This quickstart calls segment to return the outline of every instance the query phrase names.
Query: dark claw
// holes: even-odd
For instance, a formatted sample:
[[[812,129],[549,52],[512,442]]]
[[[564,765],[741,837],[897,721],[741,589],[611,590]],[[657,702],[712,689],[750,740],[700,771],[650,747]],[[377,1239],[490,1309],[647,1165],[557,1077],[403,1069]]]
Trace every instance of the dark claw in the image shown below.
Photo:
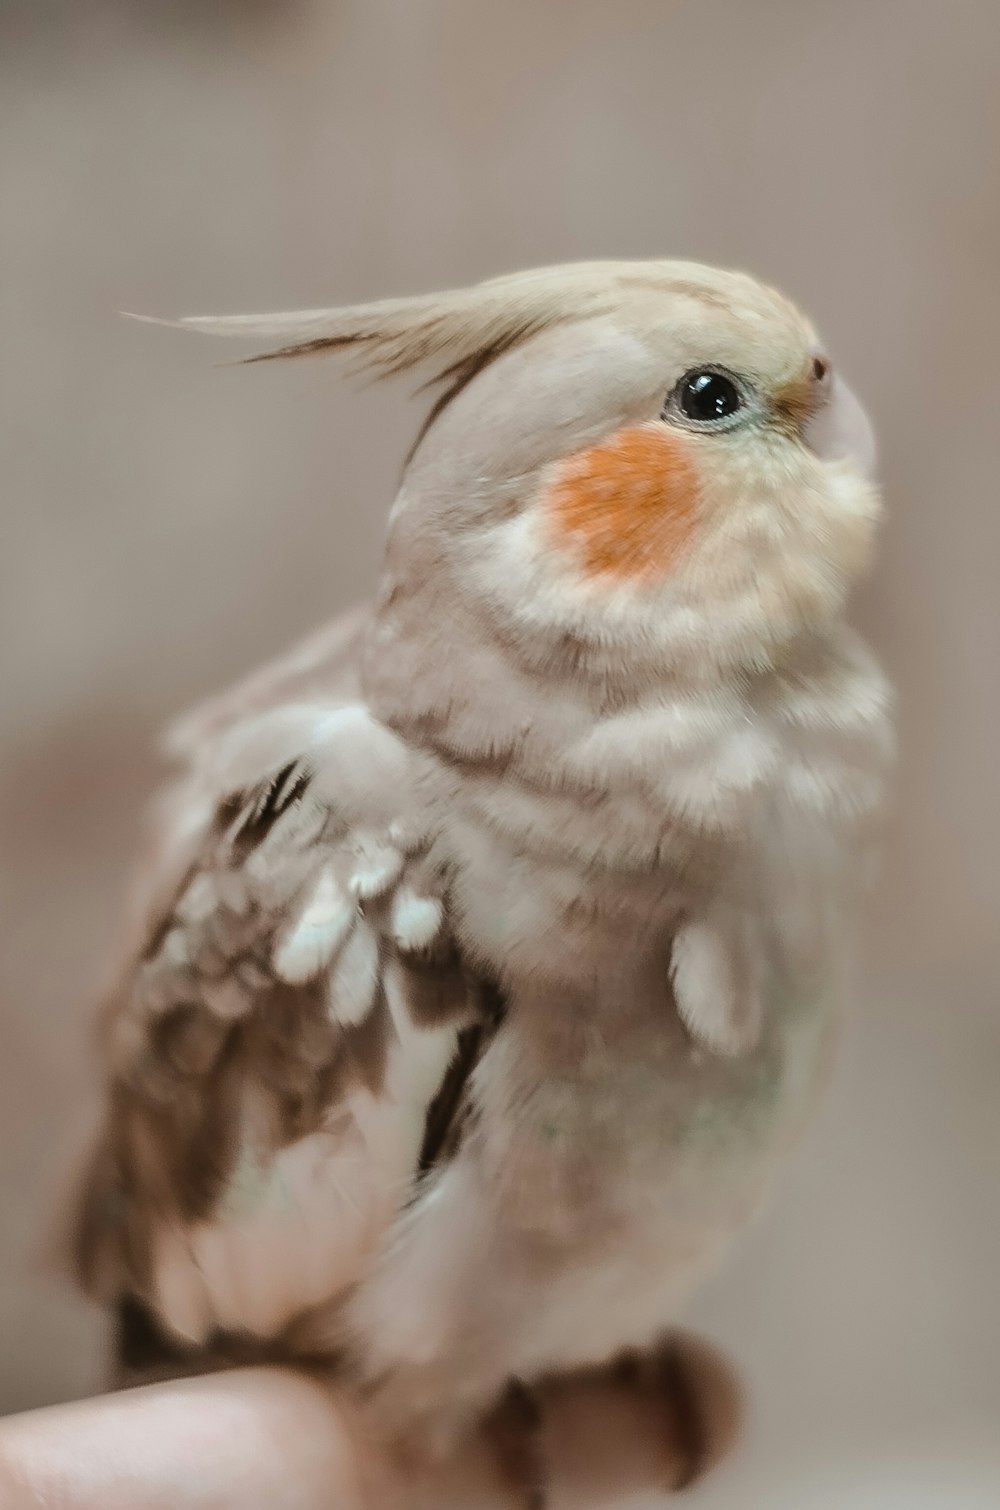
[[[541,1411],[536,1394],[519,1380],[511,1380],[487,1423],[487,1431],[494,1448],[503,1478],[509,1486],[521,1510],[545,1510],[548,1502],[548,1472],[541,1439]]]
[[[689,1363],[677,1341],[672,1339],[662,1346],[655,1360],[660,1383],[671,1410],[674,1434],[678,1448],[679,1470],[673,1485],[675,1491],[684,1490],[700,1478],[713,1458],[712,1435]]]
[[[614,1376],[625,1388],[634,1389],[657,1402],[662,1409],[665,1436],[673,1469],[667,1489],[675,1493],[690,1487],[729,1451],[738,1433],[740,1414],[740,1390],[730,1367],[708,1344],[687,1335],[669,1336],[648,1350],[627,1352],[614,1361]]]

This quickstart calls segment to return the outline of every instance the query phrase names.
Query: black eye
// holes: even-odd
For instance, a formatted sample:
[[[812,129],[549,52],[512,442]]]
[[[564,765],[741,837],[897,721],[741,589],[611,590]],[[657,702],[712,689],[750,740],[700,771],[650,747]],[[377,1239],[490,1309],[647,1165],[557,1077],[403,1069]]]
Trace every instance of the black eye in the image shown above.
[[[675,401],[678,409],[688,419],[698,423],[712,423],[729,418],[741,409],[744,400],[734,380],[722,373],[710,370],[692,371],[683,378],[676,392]]]

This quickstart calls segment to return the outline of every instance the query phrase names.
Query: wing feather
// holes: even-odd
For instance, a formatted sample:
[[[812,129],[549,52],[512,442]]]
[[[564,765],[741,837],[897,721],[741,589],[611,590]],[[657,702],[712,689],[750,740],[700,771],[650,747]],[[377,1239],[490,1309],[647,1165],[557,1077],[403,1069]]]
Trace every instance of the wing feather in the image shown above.
[[[113,994],[104,1024],[110,1074],[106,1128],[79,1222],[79,1270],[91,1290],[147,1307],[173,1337],[204,1346],[221,1330],[268,1337],[357,1282],[407,1199],[457,1095],[454,1064],[466,1061],[480,996],[451,939],[444,879],[430,862],[417,757],[359,703],[333,707],[319,703],[256,712],[225,727],[173,797],[162,874],[121,986]]]

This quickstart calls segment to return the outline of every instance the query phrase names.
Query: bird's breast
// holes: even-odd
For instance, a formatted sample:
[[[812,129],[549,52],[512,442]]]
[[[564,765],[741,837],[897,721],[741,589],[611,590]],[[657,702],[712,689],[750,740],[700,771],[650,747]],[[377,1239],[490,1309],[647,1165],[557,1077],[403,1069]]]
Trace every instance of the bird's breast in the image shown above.
[[[548,1006],[537,998],[514,1001],[509,1022],[510,1043],[497,1045],[496,1083],[487,1085],[497,1113],[497,1155],[518,1223],[563,1230],[575,1243],[649,1220],[656,1229],[664,1219],[675,1233],[688,1216],[713,1220],[754,1203],[768,1168],[793,1139],[810,1108],[823,1075],[836,1016],[836,992],[831,983],[786,979],[769,983],[765,1031],[752,1052],[728,1057],[695,1045],[675,1016],[666,980],[627,970],[629,997],[583,1002],[574,989],[563,1003],[550,987]],[[505,1108],[518,1108],[508,1123]]]

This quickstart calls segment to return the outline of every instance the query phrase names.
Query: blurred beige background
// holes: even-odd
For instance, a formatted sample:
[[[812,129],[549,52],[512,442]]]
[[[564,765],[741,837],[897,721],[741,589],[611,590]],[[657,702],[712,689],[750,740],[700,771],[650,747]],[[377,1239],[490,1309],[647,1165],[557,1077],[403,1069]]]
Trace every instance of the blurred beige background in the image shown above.
[[[857,1008],[828,1102],[775,1206],[699,1303],[696,1318],[738,1356],[750,1383],[753,1417],[740,1457],[690,1502],[712,1507],[994,1507],[1000,1504],[1000,1078],[998,713],[1000,382],[1000,7],[984,0],[290,0],[0,0],[0,689],[0,1407],[13,1409],[86,1391],[98,1380],[100,1324],[35,1262],[42,1213],[86,1102],[88,1002],[114,923],[141,802],[154,778],[153,734],[166,717],[368,589],[401,456],[420,415],[400,390],[339,387],[333,366],[227,369],[210,343],[118,319],[115,311],[208,312],[316,304],[433,288],[532,263],[604,255],[683,255],[747,266],[786,287],[811,310],[878,421],[891,514],[881,568],[859,612],[900,685],[903,758],[891,852],[871,927]]]

